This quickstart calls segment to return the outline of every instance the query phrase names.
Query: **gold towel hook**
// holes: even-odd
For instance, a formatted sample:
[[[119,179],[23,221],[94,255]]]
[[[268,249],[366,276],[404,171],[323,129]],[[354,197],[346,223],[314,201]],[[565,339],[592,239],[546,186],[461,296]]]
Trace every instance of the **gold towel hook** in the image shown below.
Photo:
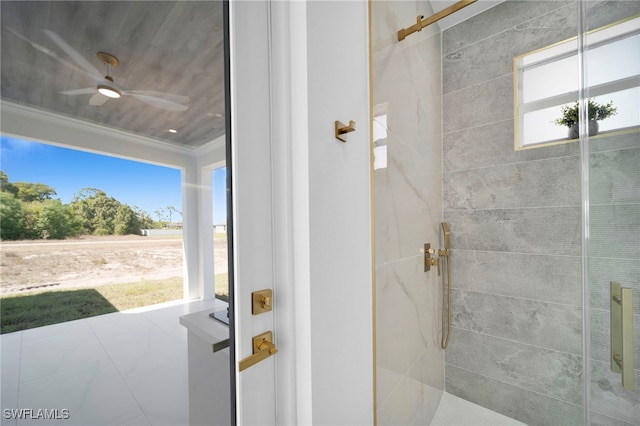
[[[335,137],[341,141],[346,143],[347,142],[346,138],[341,136],[342,135],[351,132],[355,131],[355,122],[351,119],[348,126],[344,124],[337,120],[335,122]]]

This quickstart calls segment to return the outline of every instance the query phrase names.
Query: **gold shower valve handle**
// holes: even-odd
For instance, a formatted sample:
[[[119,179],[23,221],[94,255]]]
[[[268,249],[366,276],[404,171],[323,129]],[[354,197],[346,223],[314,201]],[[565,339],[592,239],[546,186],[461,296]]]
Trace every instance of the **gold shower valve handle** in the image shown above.
[[[423,250],[421,250],[424,254],[424,272],[429,272],[432,266],[436,266],[438,271],[438,275],[440,275],[440,271],[438,258],[432,258],[431,255],[438,252],[434,249],[430,248],[430,243],[425,243]]]

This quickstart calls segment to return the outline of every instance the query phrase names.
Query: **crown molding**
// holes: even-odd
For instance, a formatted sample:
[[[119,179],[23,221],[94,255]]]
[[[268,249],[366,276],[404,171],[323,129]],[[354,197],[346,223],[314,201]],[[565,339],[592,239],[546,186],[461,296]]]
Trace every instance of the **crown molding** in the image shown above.
[[[165,142],[92,123],[4,100],[0,100],[0,130],[3,134],[65,147],[80,149],[98,153],[182,167],[189,163],[189,159],[195,156],[195,151],[191,148],[176,146]]]

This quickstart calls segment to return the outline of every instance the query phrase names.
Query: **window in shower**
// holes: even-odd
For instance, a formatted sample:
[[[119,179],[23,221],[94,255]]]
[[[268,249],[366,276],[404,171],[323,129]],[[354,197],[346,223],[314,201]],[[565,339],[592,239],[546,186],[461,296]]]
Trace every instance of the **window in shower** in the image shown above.
[[[515,150],[539,146],[570,142],[575,139],[568,137],[568,128],[553,122],[562,116],[562,106],[574,106],[578,98],[578,42],[576,37],[569,40],[514,58],[515,90]],[[640,17],[595,30],[588,34],[589,54],[586,76],[587,95],[598,104],[612,104],[616,109],[616,114],[599,122],[599,132],[638,131],[640,126],[640,29]]]

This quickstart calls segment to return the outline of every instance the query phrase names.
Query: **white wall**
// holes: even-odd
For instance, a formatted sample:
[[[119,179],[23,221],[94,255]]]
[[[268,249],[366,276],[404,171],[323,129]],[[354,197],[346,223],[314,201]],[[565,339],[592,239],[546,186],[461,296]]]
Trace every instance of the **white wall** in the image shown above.
[[[371,205],[369,128],[368,6],[366,1],[342,2],[323,2],[306,3],[306,94],[307,108],[293,108],[293,121],[299,114],[307,126],[305,139],[293,141],[294,145],[305,144],[296,153],[298,160],[306,154],[307,166],[294,169],[307,187],[297,189],[294,205],[298,213],[309,215],[299,223],[308,222],[308,260],[308,282],[296,282],[296,286],[309,285],[307,323],[310,339],[311,410],[299,419],[318,424],[373,424],[372,278]],[[347,134],[347,144],[334,138],[334,120],[346,123],[354,119],[357,131]],[[300,325],[299,317],[303,308],[299,306],[296,319]]]
[[[371,190],[369,134],[368,4],[363,0],[348,2],[270,2],[269,7],[269,45],[272,198],[273,206],[274,289],[276,310],[275,327],[279,352],[275,358],[277,374],[277,424],[371,425],[374,417],[373,394]],[[335,120],[356,122],[356,131],[347,135],[347,143],[338,142],[334,134]],[[250,28],[256,43],[261,43],[257,24]],[[251,62],[253,72],[262,67],[256,55]],[[243,373],[265,367],[263,362]]]

